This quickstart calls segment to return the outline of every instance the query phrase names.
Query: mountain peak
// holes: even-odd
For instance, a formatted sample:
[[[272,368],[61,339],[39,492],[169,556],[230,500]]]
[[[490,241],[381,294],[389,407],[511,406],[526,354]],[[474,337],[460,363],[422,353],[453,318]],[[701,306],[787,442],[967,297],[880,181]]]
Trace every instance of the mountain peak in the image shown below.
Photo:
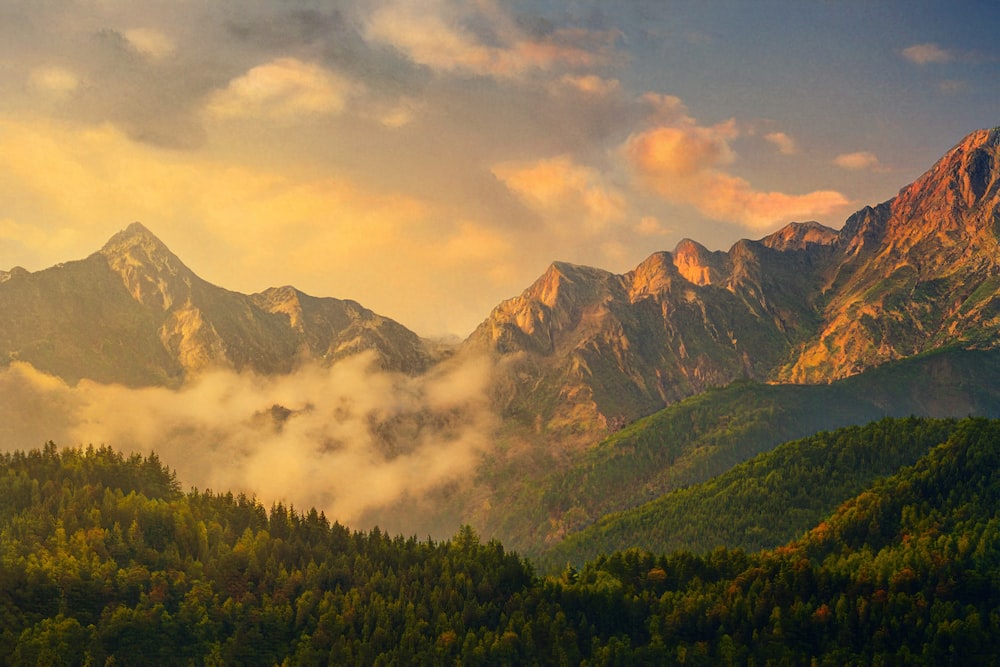
[[[680,241],[675,248],[673,255],[673,261],[679,273],[691,283],[701,286],[715,284],[719,282],[724,273],[724,257],[720,254],[713,253],[701,244],[690,239],[685,238]]]
[[[156,306],[166,310],[183,294],[189,292],[192,282],[197,278],[155,235],[139,222],[133,222],[125,229],[113,235],[99,252],[106,260],[110,268],[121,276],[126,287],[135,299],[143,304]]]
[[[915,212],[919,204],[926,201],[945,211],[960,209],[971,210],[981,203],[1000,199],[1000,127],[973,131],[942,157],[926,172],[912,184],[902,189],[895,205],[905,207]]]
[[[838,240],[838,233],[833,229],[814,221],[792,222],[760,240],[762,244],[774,250],[804,250],[809,244],[832,245]]]

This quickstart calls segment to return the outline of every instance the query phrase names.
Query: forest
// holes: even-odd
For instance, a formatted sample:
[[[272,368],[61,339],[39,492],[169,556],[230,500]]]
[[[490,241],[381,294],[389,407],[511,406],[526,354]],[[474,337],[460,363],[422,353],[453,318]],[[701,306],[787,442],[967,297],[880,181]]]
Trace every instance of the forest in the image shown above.
[[[887,460],[909,451],[913,462],[871,480],[790,542],[761,552],[728,547],[655,553],[637,549],[614,551],[546,575],[522,556],[464,526],[444,541],[349,529],[315,510],[264,504],[250,496],[193,489],[187,491],[156,455],[122,454],[110,448],[61,449],[55,444],[0,455],[0,663],[19,665],[385,665],[394,664],[543,665],[686,664],[697,665],[992,664],[1000,648],[1000,421],[977,418],[949,421],[910,418],[825,434],[844,452],[869,453],[888,446]],[[850,470],[860,466],[843,454]]]

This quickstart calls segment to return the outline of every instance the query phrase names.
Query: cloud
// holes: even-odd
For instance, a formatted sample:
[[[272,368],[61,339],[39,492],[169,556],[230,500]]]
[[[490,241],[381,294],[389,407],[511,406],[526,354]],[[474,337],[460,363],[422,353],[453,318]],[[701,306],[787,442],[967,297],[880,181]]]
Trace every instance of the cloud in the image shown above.
[[[126,30],[123,34],[133,48],[144,55],[155,60],[163,59],[173,54],[176,49],[174,42],[165,33],[153,28],[135,28]]]
[[[782,132],[772,132],[764,135],[764,139],[776,146],[781,154],[786,155],[795,155],[798,151],[798,147],[794,139],[788,135]]]
[[[548,219],[574,220],[582,217],[591,232],[605,228],[609,222],[619,221],[625,216],[626,202],[622,193],[604,183],[600,172],[592,168],[577,164],[568,156],[560,156],[527,163],[520,162],[496,164],[491,171],[523,201]]]
[[[230,81],[226,88],[218,92],[209,103],[208,109],[211,114],[220,117],[252,117],[278,119],[288,119],[308,115],[335,113],[343,110],[346,106],[348,99],[359,91],[359,85],[313,63],[304,62],[294,58],[281,58],[265,64],[254,67],[241,76]]]
[[[953,54],[943,49],[935,43],[924,43],[912,45],[902,50],[901,54],[907,60],[919,65],[924,65],[934,63],[943,63],[952,61],[954,58]]]
[[[80,84],[80,78],[72,71],[63,67],[53,66],[41,66],[30,70],[29,81],[32,88],[43,93],[59,97],[64,97],[76,91]]]
[[[833,158],[833,163],[839,167],[849,170],[877,170],[881,168],[879,160],[875,153],[868,151],[859,151],[857,152],[841,154]]]
[[[603,96],[610,95],[618,91],[620,87],[620,82],[616,79],[608,79],[593,74],[585,75],[572,75],[568,74],[561,77],[561,82],[565,85],[587,95],[592,95]]]
[[[740,134],[734,121],[707,127],[698,125],[684,113],[679,101],[669,100],[668,111],[677,118],[676,125],[658,125],[630,136],[623,147],[625,157],[644,184],[668,201],[692,205],[702,214],[712,219],[740,224],[753,229],[765,229],[786,222],[828,215],[850,203],[841,193],[829,190],[816,191],[799,195],[755,190],[745,179],[728,174],[724,169],[736,159],[729,143]]]
[[[493,3],[485,2],[469,5],[440,2],[421,3],[390,2],[373,13],[368,22],[366,38],[391,45],[416,63],[442,72],[461,72],[504,79],[514,78],[533,72],[548,71],[558,68],[582,69],[597,66],[609,60],[618,33],[571,28],[558,29],[542,35],[530,35]]]
[[[133,389],[83,380],[74,387],[20,362],[0,371],[0,394],[6,398],[0,408],[0,434],[5,447],[33,448],[50,439],[64,446],[108,444],[125,452],[157,453],[186,486],[253,493],[266,505],[279,500],[301,508],[316,507],[342,522],[354,523],[406,498],[418,499],[443,486],[471,479],[483,453],[488,450],[497,419],[489,405],[488,388],[493,367],[483,358],[447,363],[419,378],[377,370],[370,355],[360,355],[330,366],[308,365],[289,375],[266,377],[223,370],[209,371],[177,390],[158,388]]]
[[[669,234],[672,230],[667,228],[654,216],[643,216],[635,227],[635,232],[642,236],[659,236]]]

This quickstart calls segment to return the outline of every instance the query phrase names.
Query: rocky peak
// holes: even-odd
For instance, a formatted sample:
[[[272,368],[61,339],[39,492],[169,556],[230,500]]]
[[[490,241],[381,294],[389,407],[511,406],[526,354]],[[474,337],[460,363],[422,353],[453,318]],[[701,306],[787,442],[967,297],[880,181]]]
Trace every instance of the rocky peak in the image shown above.
[[[810,244],[823,245],[833,245],[838,240],[838,232],[833,229],[814,221],[792,222],[775,232],[761,239],[762,244],[774,250],[784,251],[793,250],[805,250]]]
[[[292,286],[285,286],[268,288],[262,292],[252,296],[254,302],[268,312],[277,313],[282,313],[288,316],[290,325],[294,330],[300,332],[304,330],[302,298],[304,294]]]
[[[913,183],[900,191],[899,195],[893,200],[893,212],[907,217],[937,215],[953,218],[965,211],[973,211],[982,207],[994,207],[1000,199],[1000,127],[977,131],[970,134],[935,163],[932,167]]]
[[[126,287],[136,301],[146,305],[168,310],[173,304],[184,301],[189,295],[191,285],[197,278],[159,239],[140,223],[134,222],[124,230],[112,236],[98,254],[103,256],[111,269],[120,275]]]
[[[725,253],[713,253],[702,245],[690,239],[683,239],[677,245],[673,254],[673,261],[679,273],[690,282],[700,286],[718,283],[725,272]]]
[[[657,294],[668,290],[679,275],[673,256],[667,252],[661,251],[653,254],[636,267],[630,274],[630,299],[634,301],[645,296]]]
[[[541,303],[551,309],[569,306],[585,300],[593,292],[595,287],[604,284],[613,274],[600,269],[556,261],[552,263],[543,275],[527,290],[523,296]]]

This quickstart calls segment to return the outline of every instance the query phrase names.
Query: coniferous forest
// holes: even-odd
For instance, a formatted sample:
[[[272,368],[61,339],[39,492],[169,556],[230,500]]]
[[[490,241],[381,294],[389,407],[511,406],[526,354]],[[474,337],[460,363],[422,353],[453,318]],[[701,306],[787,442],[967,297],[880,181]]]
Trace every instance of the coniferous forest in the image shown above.
[[[782,547],[756,552],[719,547],[706,551],[618,551],[548,574],[465,526],[446,541],[354,531],[313,510],[263,505],[251,496],[183,489],[179,480],[154,454],[125,456],[109,448],[61,449],[51,442],[40,450],[0,454],[0,661],[4,664],[91,665],[554,664],[830,664],[991,664],[1000,647],[1000,421],[907,419],[831,433],[843,452],[867,449],[874,434],[920,445],[923,455],[891,474],[876,479]],[[839,492],[841,485],[816,486],[816,494]],[[941,441],[925,448],[928,436]]]

